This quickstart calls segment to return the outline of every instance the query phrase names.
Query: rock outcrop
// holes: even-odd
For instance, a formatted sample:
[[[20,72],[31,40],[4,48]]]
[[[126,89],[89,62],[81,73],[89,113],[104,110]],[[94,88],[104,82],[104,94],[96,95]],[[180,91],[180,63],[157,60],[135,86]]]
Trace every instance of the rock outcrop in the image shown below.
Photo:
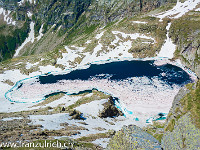
[[[106,149],[109,150],[123,150],[140,149],[156,150],[160,150],[162,149],[158,141],[151,135],[145,132],[140,128],[134,125],[130,125],[128,126],[124,126],[121,130],[116,133],[114,137],[110,140],[108,145]]]
[[[102,118],[112,117],[121,116],[123,115],[122,111],[119,110],[119,109],[115,107],[114,102],[112,97],[110,95],[108,102],[107,101],[104,105],[104,110],[103,108],[102,112],[99,113],[99,117]]]
[[[189,13],[183,17],[177,20],[173,21],[170,30],[170,35],[172,38],[172,39],[176,44],[178,46],[176,51],[175,54],[177,58],[181,59],[182,63],[185,65],[197,74],[198,77],[200,77],[200,30],[199,26],[200,22],[200,12],[191,12]]]

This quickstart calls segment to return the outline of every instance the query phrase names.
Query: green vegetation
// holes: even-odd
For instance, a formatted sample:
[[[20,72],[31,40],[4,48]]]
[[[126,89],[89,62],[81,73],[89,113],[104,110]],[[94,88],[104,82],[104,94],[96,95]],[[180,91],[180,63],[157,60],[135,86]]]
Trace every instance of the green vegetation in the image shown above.
[[[8,35],[2,34],[0,32],[0,61],[6,60],[13,57],[14,53],[15,53],[15,49],[22,44],[28,35],[29,29],[29,23],[26,21],[23,26],[23,27],[18,29],[14,29],[14,27],[9,27],[12,29],[7,29],[6,26],[1,26],[2,30],[12,30],[7,32],[9,32],[9,34]]]
[[[91,142],[97,140],[95,139],[106,138],[111,138],[111,136],[114,136],[112,135],[116,133],[113,131],[114,132],[110,131],[109,131],[105,133],[100,133],[88,135],[87,137],[82,137],[77,139],[78,142]]]
[[[161,144],[161,142],[163,135],[164,134],[154,134],[154,136]]]
[[[150,125],[142,129],[145,131],[150,134],[160,142],[161,142],[162,136],[163,138],[163,132],[164,134],[163,130],[160,129],[164,129],[165,124],[164,123],[160,123],[155,121],[154,120],[153,125]]]
[[[105,95],[104,93],[97,91],[94,90],[92,93],[93,93],[93,95],[89,97],[83,97],[77,101],[73,104],[67,107],[69,108],[66,109],[73,109],[83,104],[85,104],[91,102],[95,100],[107,99],[109,96],[110,95]]]
[[[63,97],[65,94],[63,93],[58,93],[60,94],[56,94],[48,97],[43,101],[42,102],[37,104],[31,107],[42,106],[48,104]]]
[[[200,81],[198,81],[196,85],[196,88],[192,88],[193,84],[190,84],[186,87],[190,89],[191,89],[189,93],[181,100],[181,104],[183,107],[183,112],[184,114],[188,112],[191,112],[192,115],[191,116],[193,121],[196,126],[196,127],[200,128]]]
[[[165,127],[165,131],[170,131],[171,133],[174,129],[175,123],[175,119],[171,119],[166,128]]]

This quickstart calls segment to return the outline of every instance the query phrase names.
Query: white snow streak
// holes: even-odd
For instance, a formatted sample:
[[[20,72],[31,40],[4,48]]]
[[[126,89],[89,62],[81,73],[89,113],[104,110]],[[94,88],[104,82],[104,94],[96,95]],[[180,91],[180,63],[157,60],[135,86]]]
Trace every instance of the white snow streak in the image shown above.
[[[198,8],[194,11],[200,11],[200,8]]]
[[[27,15],[30,19],[31,18],[33,14],[29,11],[28,10]]]
[[[42,30],[43,32],[43,24],[42,24],[40,29],[39,32],[39,36],[37,37],[36,38],[38,42],[42,37],[43,35]]]
[[[167,38],[164,44],[161,49],[161,50],[158,55],[158,57],[166,57],[171,59],[172,57],[173,59],[173,55],[176,49],[176,45],[174,44],[173,43],[171,39],[170,37],[169,39],[169,31],[171,24],[172,23],[169,23],[166,28],[167,30],[167,36],[166,34]]]
[[[99,39],[103,36],[104,32],[105,31],[101,32],[101,33],[96,35],[96,39]]]
[[[147,24],[148,22],[135,21],[131,21],[134,23],[139,24]]]
[[[19,6],[23,5],[26,1],[29,1],[30,4],[36,4],[36,0],[22,0],[19,2],[18,3]]]
[[[183,3],[182,3],[178,0],[176,6],[174,6],[174,8],[165,12],[160,13],[156,15],[152,15],[161,19],[160,20],[161,22],[163,18],[167,17],[175,19],[182,17],[184,14],[192,10],[199,4],[200,4],[200,0],[188,0]]]
[[[34,24],[32,21],[30,24],[30,30],[31,30],[28,37],[25,39],[24,43],[22,43],[22,45],[17,49],[15,54],[14,57],[17,57],[21,49],[29,42],[33,43],[34,41]]]

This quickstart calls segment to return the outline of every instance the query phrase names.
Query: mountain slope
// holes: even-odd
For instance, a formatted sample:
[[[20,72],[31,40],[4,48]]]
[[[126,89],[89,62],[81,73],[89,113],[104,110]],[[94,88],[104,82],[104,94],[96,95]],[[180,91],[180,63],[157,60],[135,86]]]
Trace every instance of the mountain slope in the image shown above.
[[[14,1],[1,1],[0,6],[6,9],[11,10],[10,17],[16,20],[16,27],[21,29],[21,24],[25,21],[29,23],[34,22],[34,28],[35,38],[39,35],[40,28],[43,34],[47,33],[48,38],[46,38],[39,42],[37,40],[32,44],[30,43],[24,47],[22,51],[19,55],[29,55],[41,53],[54,50],[58,45],[68,44],[74,40],[74,33],[81,35],[85,34],[89,34],[95,30],[98,26],[102,26],[121,19],[121,18],[130,17],[134,16],[142,12],[146,12],[164,5],[176,2],[171,0],[165,1],[164,0],[152,1],[139,0],[137,1],[127,0],[121,1],[117,0],[111,1],[104,0],[104,1],[82,1],[77,0],[75,1],[67,0],[69,1],[57,0],[58,1],[53,0],[47,1],[43,0],[39,0],[34,3],[27,1],[21,1],[17,3]],[[4,49],[0,47],[1,51],[4,51],[1,56],[2,58],[5,57],[5,51],[12,51],[5,59],[13,56],[13,51],[26,39],[22,39],[22,42],[19,43],[14,41],[16,46],[13,46],[12,50],[9,48]],[[51,35],[47,31],[52,29],[53,26],[53,31],[57,31]],[[10,31],[18,33],[22,31],[18,31],[17,32],[15,28]],[[28,36],[28,32],[26,32],[26,37]],[[56,39],[53,39],[49,36],[51,36]]]
[[[199,138],[199,99],[199,80],[182,88],[175,98],[167,118],[166,122],[156,121],[151,125],[143,129],[133,126],[124,127],[122,130],[116,133],[110,129],[117,129],[121,128],[123,124],[131,124],[133,120],[127,120],[123,118],[109,118],[100,119],[98,115],[107,104],[108,95],[94,90],[90,92],[73,96],[62,93],[53,95],[48,95],[44,102],[36,104],[30,104],[23,108],[18,103],[11,103],[6,100],[4,94],[16,84],[19,80],[53,72],[55,73],[70,69],[79,69],[88,64],[104,60],[123,60],[148,58],[162,61],[155,61],[155,64],[162,65],[167,63],[176,65],[181,67],[191,75],[194,75],[188,68],[195,72],[198,77],[200,77],[199,60],[200,50],[199,46],[200,40],[199,32],[200,10],[200,2],[197,0],[130,0],[60,0],[38,0],[34,1],[28,0],[17,1],[11,0],[0,0],[0,7],[0,54],[0,86],[1,84],[0,98],[4,105],[9,108],[3,109],[16,108],[15,113],[1,113],[1,118],[20,117],[10,121],[9,126],[5,127],[5,121],[1,120],[3,123],[2,129],[6,128],[3,133],[3,137],[9,136],[5,141],[12,138],[10,127],[14,127],[14,129],[20,129],[21,116],[26,122],[23,124],[25,129],[27,139],[35,138],[44,139],[50,136],[78,136],[83,133],[85,134],[77,139],[78,148],[83,141],[87,148],[97,148],[92,144],[97,143],[105,148],[109,138],[113,137],[109,145],[108,149],[123,149],[151,147],[169,149],[196,149],[200,147],[198,144]],[[64,126],[65,129],[52,131],[48,125],[53,123],[59,127]],[[88,119],[87,121],[73,119],[81,119],[82,112]],[[40,131],[41,128],[37,123],[44,125],[44,131]],[[18,134],[13,132],[13,137],[18,138]],[[33,133],[29,131],[37,128],[38,130]],[[22,135],[19,139],[25,139]],[[33,126],[29,126],[30,121]],[[95,111],[91,108],[96,108]]]

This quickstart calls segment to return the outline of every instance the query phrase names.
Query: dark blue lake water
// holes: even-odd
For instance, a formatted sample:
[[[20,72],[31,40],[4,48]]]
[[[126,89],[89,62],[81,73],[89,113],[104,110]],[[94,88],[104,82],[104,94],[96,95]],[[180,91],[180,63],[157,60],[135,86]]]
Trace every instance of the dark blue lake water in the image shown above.
[[[167,64],[163,66],[157,66],[153,65],[154,61],[142,61],[137,60],[133,61],[125,61],[115,62],[103,64],[92,64],[88,69],[76,70],[71,72],[67,74],[58,75],[54,75],[40,76],[39,79],[41,84],[56,83],[57,81],[65,79],[66,80],[77,80],[75,79],[86,80],[93,78],[91,77],[104,78],[110,78],[110,80],[121,80],[126,79],[130,77],[139,77],[146,76],[150,78],[154,77],[158,77],[159,79],[164,81],[168,84],[172,85],[173,84],[181,85],[186,83],[191,82],[190,76],[183,70],[179,67],[168,64]]]

